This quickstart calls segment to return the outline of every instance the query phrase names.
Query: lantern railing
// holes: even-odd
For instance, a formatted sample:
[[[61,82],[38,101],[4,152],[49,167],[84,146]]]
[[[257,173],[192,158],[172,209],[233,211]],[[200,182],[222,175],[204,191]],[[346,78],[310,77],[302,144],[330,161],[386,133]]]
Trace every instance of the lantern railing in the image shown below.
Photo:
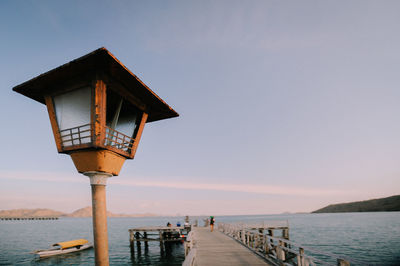
[[[130,152],[131,149],[134,141],[134,138],[132,138],[122,133],[111,128],[106,126],[106,131],[105,142],[104,142],[106,146],[110,146],[128,152]]]
[[[60,130],[60,138],[63,149],[70,150],[74,146],[81,146],[85,148],[88,148],[92,146],[94,133],[92,124],[86,124],[81,126]],[[135,139],[128,136],[120,132],[109,127],[105,126],[105,135],[103,143],[104,147],[111,147],[124,152],[130,153]]]
[[[92,142],[92,129],[91,124],[86,124],[84,125],[75,127],[62,130],[60,130],[60,134],[61,144],[63,147],[80,145],[90,143]]]

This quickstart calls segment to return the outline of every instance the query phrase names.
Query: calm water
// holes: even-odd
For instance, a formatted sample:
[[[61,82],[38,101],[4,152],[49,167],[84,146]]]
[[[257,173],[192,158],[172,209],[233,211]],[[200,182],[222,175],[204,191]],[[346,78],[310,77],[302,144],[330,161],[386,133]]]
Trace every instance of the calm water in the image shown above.
[[[379,265],[400,265],[400,212],[387,212],[383,213],[357,213],[335,214],[301,214],[279,215],[233,216],[216,217],[217,222],[256,222],[272,220],[288,220],[290,225],[290,239],[307,247],[351,258],[360,265],[372,264]],[[0,221],[0,265],[93,265],[94,259],[94,254],[93,250],[84,251],[79,253],[38,260],[29,252],[35,249],[47,248],[50,244],[62,241],[79,238],[86,238],[92,241],[91,218],[64,218],[56,221]],[[111,265],[181,265],[184,259],[183,244],[174,244],[161,253],[158,243],[151,243],[146,251],[143,245],[140,254],[135,249],[135,254],[130,254],[128,229],[134,227],[141,226],[164,225],[168,222],[175,223],[179,220],[183,222],[183,217],[159,217],[155,218],[109,218],[108,222],[109,230],[109,252]],[[198,218],[200,225],[203,219]]]

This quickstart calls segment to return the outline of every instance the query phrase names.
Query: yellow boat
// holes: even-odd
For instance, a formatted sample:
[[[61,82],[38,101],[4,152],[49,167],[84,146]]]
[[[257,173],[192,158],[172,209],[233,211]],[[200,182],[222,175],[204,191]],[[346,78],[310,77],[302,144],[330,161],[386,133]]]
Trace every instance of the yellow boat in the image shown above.
[[[59,242],[52,245],[53,248],[52,248],[45,250],[37,250],[33,252],[34,254],[39,255],[40,258],[48,257],[57,255],[64,254],[81,251],[87,249],[92,248],[93,246],[88,240],[84,239],[76,239],[78,240],[74,240],[63,242]]]

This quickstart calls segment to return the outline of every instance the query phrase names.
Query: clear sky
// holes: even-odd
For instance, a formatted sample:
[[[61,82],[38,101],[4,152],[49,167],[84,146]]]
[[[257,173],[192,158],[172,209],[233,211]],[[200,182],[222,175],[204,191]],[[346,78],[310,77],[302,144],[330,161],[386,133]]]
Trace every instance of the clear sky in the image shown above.
[[[89,178],[77,173],[69,156],[57,154],[45,106],[13,92],[12,87],[51,69],[103,46],[109,50],[180,114],[178,118],[147,124],[135,159],[126,162],[119,176],[110,178],[107,186],[108,208],[111,212],[173,214],[260,214],[311,211],[331,203],[354,201],[400,194],[400,1],[392,1],[121,1],[11,1],[0,1],[0,134],[2,141],[0,153],[0,209],[45,207],[68,212],[91,204]]]

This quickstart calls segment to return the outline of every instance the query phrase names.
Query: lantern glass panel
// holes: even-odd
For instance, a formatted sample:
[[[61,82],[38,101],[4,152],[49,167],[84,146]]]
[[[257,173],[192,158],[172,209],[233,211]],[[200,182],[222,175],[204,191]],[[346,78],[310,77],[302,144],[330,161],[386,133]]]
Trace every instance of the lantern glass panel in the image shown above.
[[[109,92],[107,95],[106,126],[107,126],[106,135],[106,145],[113,146],[125,151],[129,152],[134,140],[134,136],[135,130],[138,124],[141,112],[133,105],[129,102],[113,92]]]
[[[124,101],[122,105],[121,111],[116,125],[115,130],[120,132],[127,136],[132,137],[136,126],[136,122],[138,114],[136,109],[132,108],[129,107],[131,107],[129,103],[125,101]]]
[[[83,144],[91,142],[91,101],[92,91],[90,87],[83,88],[67,92],[53,97],[57,121],[61,136],[62,146],[70,146]]]

